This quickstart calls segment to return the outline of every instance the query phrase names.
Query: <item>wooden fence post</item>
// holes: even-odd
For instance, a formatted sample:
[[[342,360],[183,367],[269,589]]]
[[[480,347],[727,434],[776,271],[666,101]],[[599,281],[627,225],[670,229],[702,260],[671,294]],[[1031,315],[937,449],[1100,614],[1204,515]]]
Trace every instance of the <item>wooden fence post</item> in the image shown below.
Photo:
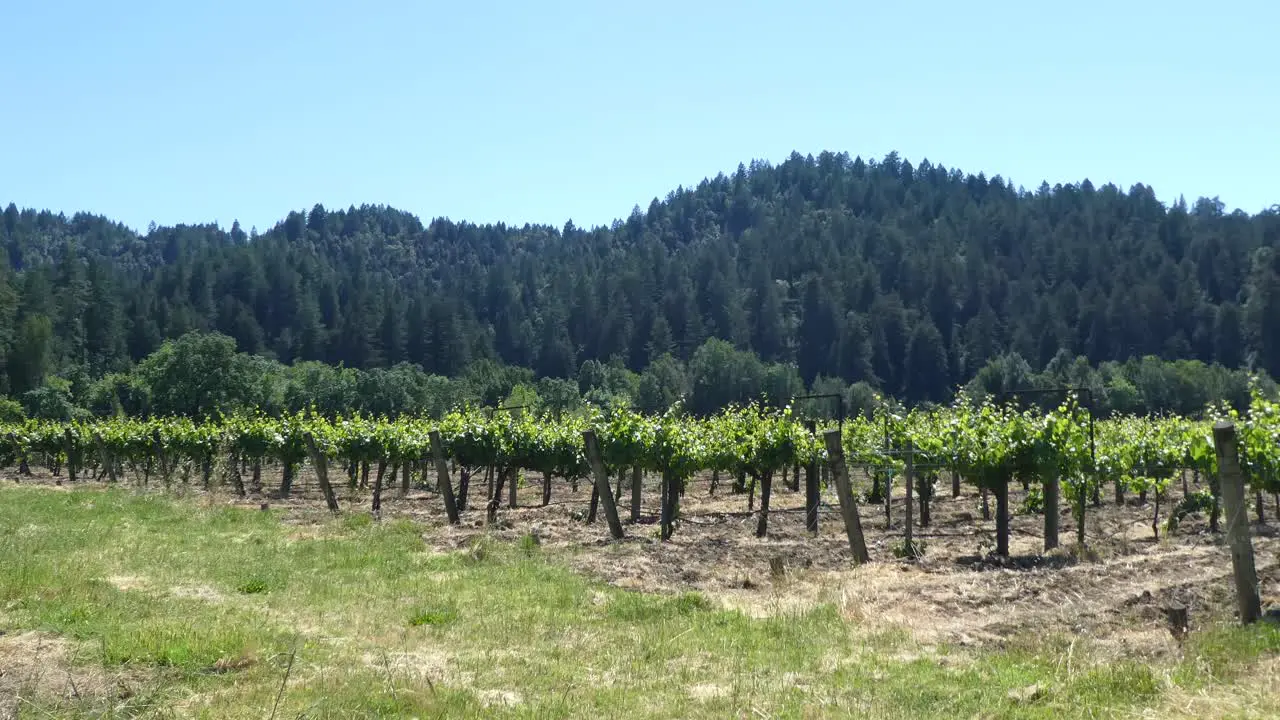
[[[841,433],[840,429],[834,429],[825,433],[824,439],[828,451],[829,461],[834,477],[842,513],[850,546],[856,562],[860,564],[871,562],[862,532],[856,501],[851,488],[846,464],[844,460]]]
[[[1244,477],[1238,462],[1236,427],[1230,422],[1219,422],[1212,428],[1219,469],[1219,479],[1225,512],[1227,528],[1227,540],[1230,550],[1241,624],[1248,624],[1257,621],[1261,615],[1259,588],[1250,533],[1247,503],[1245,499]]]
[[[618,516],[615,500],[609,486],[609,478],[600,453],[596,436],[593,430],[585,430],[583,434],[585,452],[592,469],[600,502],[603,506],[611,535],[616,539],[624,538],[624,531]]]
[[[429,438],[437,473],[439,491],[442,496],[446,511],[450,524],[458,524],[460,521],[449,472],[441,437],[438,431],[432,430],[429,434]]]

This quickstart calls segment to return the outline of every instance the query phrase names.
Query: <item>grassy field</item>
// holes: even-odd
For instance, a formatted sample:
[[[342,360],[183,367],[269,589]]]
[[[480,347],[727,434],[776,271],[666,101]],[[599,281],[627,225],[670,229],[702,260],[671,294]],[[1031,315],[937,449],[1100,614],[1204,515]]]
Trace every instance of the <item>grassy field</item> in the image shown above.
[[[764,618],[750,618],[696,594],[642,594],[605,585],[571,571],[565,561],[528,538],[514,544],[482,539],[458,551],[442,552],[429,541],[436,530],[399,519],[375,523],[363,512],[301,525],[277,514],[224,506],[209,495],[178,499],[97,488],[66,490],[5,485],[0,497],[0,717],[208,717],[212,718],[439,717],[846,717],[911,718],[1280,717],[1280,628],[1211,628],[1190,634],[1179,657],[1154,664],[1098,651],[1069,637],[1032,637],[997,649],[921,646],[907,632],[872,631],[830,605]]]

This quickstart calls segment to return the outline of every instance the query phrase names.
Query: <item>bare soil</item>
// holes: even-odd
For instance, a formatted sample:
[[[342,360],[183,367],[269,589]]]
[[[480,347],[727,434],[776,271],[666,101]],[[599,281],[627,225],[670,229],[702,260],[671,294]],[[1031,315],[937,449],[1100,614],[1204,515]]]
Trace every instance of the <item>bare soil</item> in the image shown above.
[[[713,495],[706,475],[691,480],[681,501],[681,519],[670,542],[658,541],[659,482],[653,477],[644,478],[640,522],[630,523],[629,472],[617,504],[628,534],[622,541],[610,541],[601,507],[596,523],[586,524],[591,484],[554,480],[550,505],[542,506],[542,477],[527,473],[518,491],[518,507],[509,508],[504,488],[495,525],[485,525],[485,474],[473,476],[468,507],[458,526],[448,526],[440,496],[423,483],[435,484],[434,473],[418,473],[407,496],[399,495],[399,477],[382,491],[382,519],[405,518],[430,526],[423,540],[441,551],[464,549],[486,535],[513,542],[528,536],[578,570],[620,587],[653,592],[699,591],[722,604],[755,616],[781,614],[829,603],[870,631],[904,631],[925,644],[999,646],[1022,643],[1053,634],[1087,639],[1124,656],[1159,656],[1178,652],[1178,634],[1168,618],[1170,609],[1186,607],[1190,630],[1232,620],[1236,613],[1229,554],[1204,515],[1188,515],[1173,535],[1166,532],[1165,521],[1183,492],[1180,480],[1160,502],[1158,540],[1151,529],[1156,505],[1130,496],[1119,506],[1109,495],[1086,509],[1086,548],[1076,546],[1076,520],[1064,498],[1060,526],[1061,549],[1043,554],[1043,515],[1024,510],[1026,495],[1019,483],[1012,484],[1010,558],[995,558],[995,522],[983,519],[979,494],[968,484],[952,499],[948,482],[938,482],[929,527],[919,527],[919,507],[914,507],[914,537],[924,556],[909,560],[896,557],[903,544],[905,491],[899,482],[887,522],[884,507],[859,503],[860,518],[873,562],[858,568],[852,560],[833,488],[824,488],[817,535],[804,529],[803,495],[775,477],[767,537],[756,538],[759,496],[732,492],[732,479],[724,476]],[[205,502],[271,508],[296,525],[299,538],[310,535],[327,514],[313,473],[299,472],[290,499],[278,498],[279,470],[272,468],[263,472],[264,490],[239,498],[229,485],[210,489],[174,482],[169,492],[200,496]],[[1266,497],[1267,524],[1253,520],[1254,546],[1264,607],[1280,605],[1280,526],[1273,497]],[[349,488],[339,465],[330,471],[342,510],[370,509],[371,488]],[[58,480],[38,471],[20,482],[52,483]],[[870,486],[861,471],[854,479],[855,493]],[[20,479],[6,472],[4,482]]]

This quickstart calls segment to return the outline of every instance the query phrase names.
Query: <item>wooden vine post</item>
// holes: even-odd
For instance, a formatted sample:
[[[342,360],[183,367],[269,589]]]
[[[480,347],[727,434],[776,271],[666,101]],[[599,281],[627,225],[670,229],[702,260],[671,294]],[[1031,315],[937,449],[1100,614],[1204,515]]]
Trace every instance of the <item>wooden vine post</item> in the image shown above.
[[[669,540],[673,533],[674,509],[675,504],[673,497],[677,492],[673,478],[670,470],[663,470],[661,476],[660,517],[660,539],[664,541]]]
[[[838,428],[825,432],[824,439],[828,452],[829,460],[837,489],[841,510],[851,550],[857,563],[864,564],[870,561],[862,531],[855,498],[852,491],[843,452],[841,432]]]
[[[584,449],[595,479],[595,487],[604,510],[612,538],[619,539],[624,538],[624,531],[618,515],[614,496],[609,487],[609,477],[601,456],[596,435],[593,430],[583,431]]]
[[[432,430],[429,434],[429,439],[436,468],[439,493],[441,494],[450,524],[456,524],[460,523],[458,507],[454,495],[448,467],[440,434],[437,430]]]
[[[1242,624],[1251,624],[1261,617],[1260,594],[1249,527],[1248,506],[1245,498],[1244,477],[1238,461],[1237,439],[1235,425],[1229,422],[1219,422],[1212,428],[1219,469],[1218,473],[1225,513],[1227,540],[1231,555],[1240,619]]]
[[[1006,469],[1001,469],[995,489],[996,499],[996,522],[997,544],[996,554],[1002,557],[1008,557],[1009,553],[1010,520],[1009,497],[1009,486],[1011,479],[1011,473]]]
[[[308,434],[306,440],[308,448],[321,490],[329,510],[335,514],[339,512],[339,506],[328,477],[328,458],[315,442],[314,437]]]
[[[1048,552],[1059,546],[1059,508],[1060,482],[1057,467],[1050,469],[1043,482],[1044,541],[1044,551]],[[1081,491],[1082,497],[1084,489],[1082,485]]]
[[[1085,490],[1088,480],[1087,476],[1081,479],[1081,485],[1078,492],[1079,496],[1078,501],[1077,535],[1077,543],[1082,549],[1085,545],[1086,535],[1086,511]]]
[[[819,460],[814,456],[807,467],[805,475],[806,497],[806,530],[812,533],[818,533],[818,517],[820,502],[820,489]],[[806,426],[811,435],[816,435],[816,421],[809,421]],[[798,480],[799,468],[797,464],[796,472]]]
[[[904,553],[906,557],[913,558],[917,556],[916,550],[913,543],[913,506],[914,463],[913,459],[914,449],[912,440],[908,438],[905,442],[905,465],[904,469],[906,500],[904,513]]]

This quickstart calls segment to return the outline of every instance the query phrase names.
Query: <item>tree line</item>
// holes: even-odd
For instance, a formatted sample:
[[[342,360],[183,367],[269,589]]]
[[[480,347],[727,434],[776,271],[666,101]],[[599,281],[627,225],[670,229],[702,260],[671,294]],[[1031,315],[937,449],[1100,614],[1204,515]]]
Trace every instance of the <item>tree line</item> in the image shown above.
[[[428,373],[420,366],[407,363],[365,370],[303,360],[290,365],[237,350],[233,338],[215,333],[192,332],[167,342],[128,371],[111,373],[82,384],[55,375],[14,399],[0,400],[0,421],[28,418],[68,421],[117,416],[214,418],[247,413],[281,417],[306,411],[331,418],[359,413],[371,416],[440,418],[452,410],[467,408],[526,408],[535,412],[562,415],[594,407],[628,407],[648,415],[674,411],[707,417],[734,405],[792,406],[800,417],[834,419],[841,406],[850,417],[901,407],[865,381],[853,383],[822,375],[806,386],[795,365],[767,362],[720,339],[707,340],[686,364],[668,353],[637,374],[617,362],[585,361],[573,378],[536,377],[532,370],[485,360],[473,362],[462,375],[452,378]],[[1197,417],[1212,403],[1224,401],[1241,410],[1250,403],[1251,377],[1246,373],[1192,360],[1171,362],[1149,357],[1092,368],[1084,358],[1058,358],[1039,374],[1017,355],[1005,355],[987,364],[965,388],[972,397],[992,396],[1009,401],[1007,390],[1084,388],[1083,400],[1097,415],[1169,413]],[[1057,392],[1029,398],[1048,410],[1066,397]],[[1262,375],[1260,390],[1269,396],[1277,394],[1275,384]]]
[[[1153,408],[1195,404],[1206,382],[1233,394],[1245,372],[1280,374],[1280,206],[1256,214],[1226,213],[1218,200],[1160,202],[1147,185],[1094,187],[1089,181],[1027,191],[1006,180],[888,156],[876,161],[827,152],[777,164],[758,162],[670,193],[606,227],[477,225],[440,218],[425,224],[411,214],[381,206],[295,211],[264,233],[209,224],[151,228],[140,234],[101,216],[5,208],[0,233],[9,261],[0,265],[0,391],[19,400],[47,388],[88,410],[90,387],[137,377],[164,344],[193,332],[225,334],[240,352],[297,373],[321,363],[346,378],[407,374],[453,379],[519,372],[526,387],[577,386],[578,394],[625,394],[639,405],[685,388],[691,405],[702,411],[745,394],[778,398],[825,383],[917,403],[944,402],[964,384],[1066,381],[1115,386],[1116,407]],[[1160,373],[1178,390],[1173,400],[1137,388]],[[700,370],[709,359],[742,366],[712,382]],[[584,386],[582,375],[612,378]]]

